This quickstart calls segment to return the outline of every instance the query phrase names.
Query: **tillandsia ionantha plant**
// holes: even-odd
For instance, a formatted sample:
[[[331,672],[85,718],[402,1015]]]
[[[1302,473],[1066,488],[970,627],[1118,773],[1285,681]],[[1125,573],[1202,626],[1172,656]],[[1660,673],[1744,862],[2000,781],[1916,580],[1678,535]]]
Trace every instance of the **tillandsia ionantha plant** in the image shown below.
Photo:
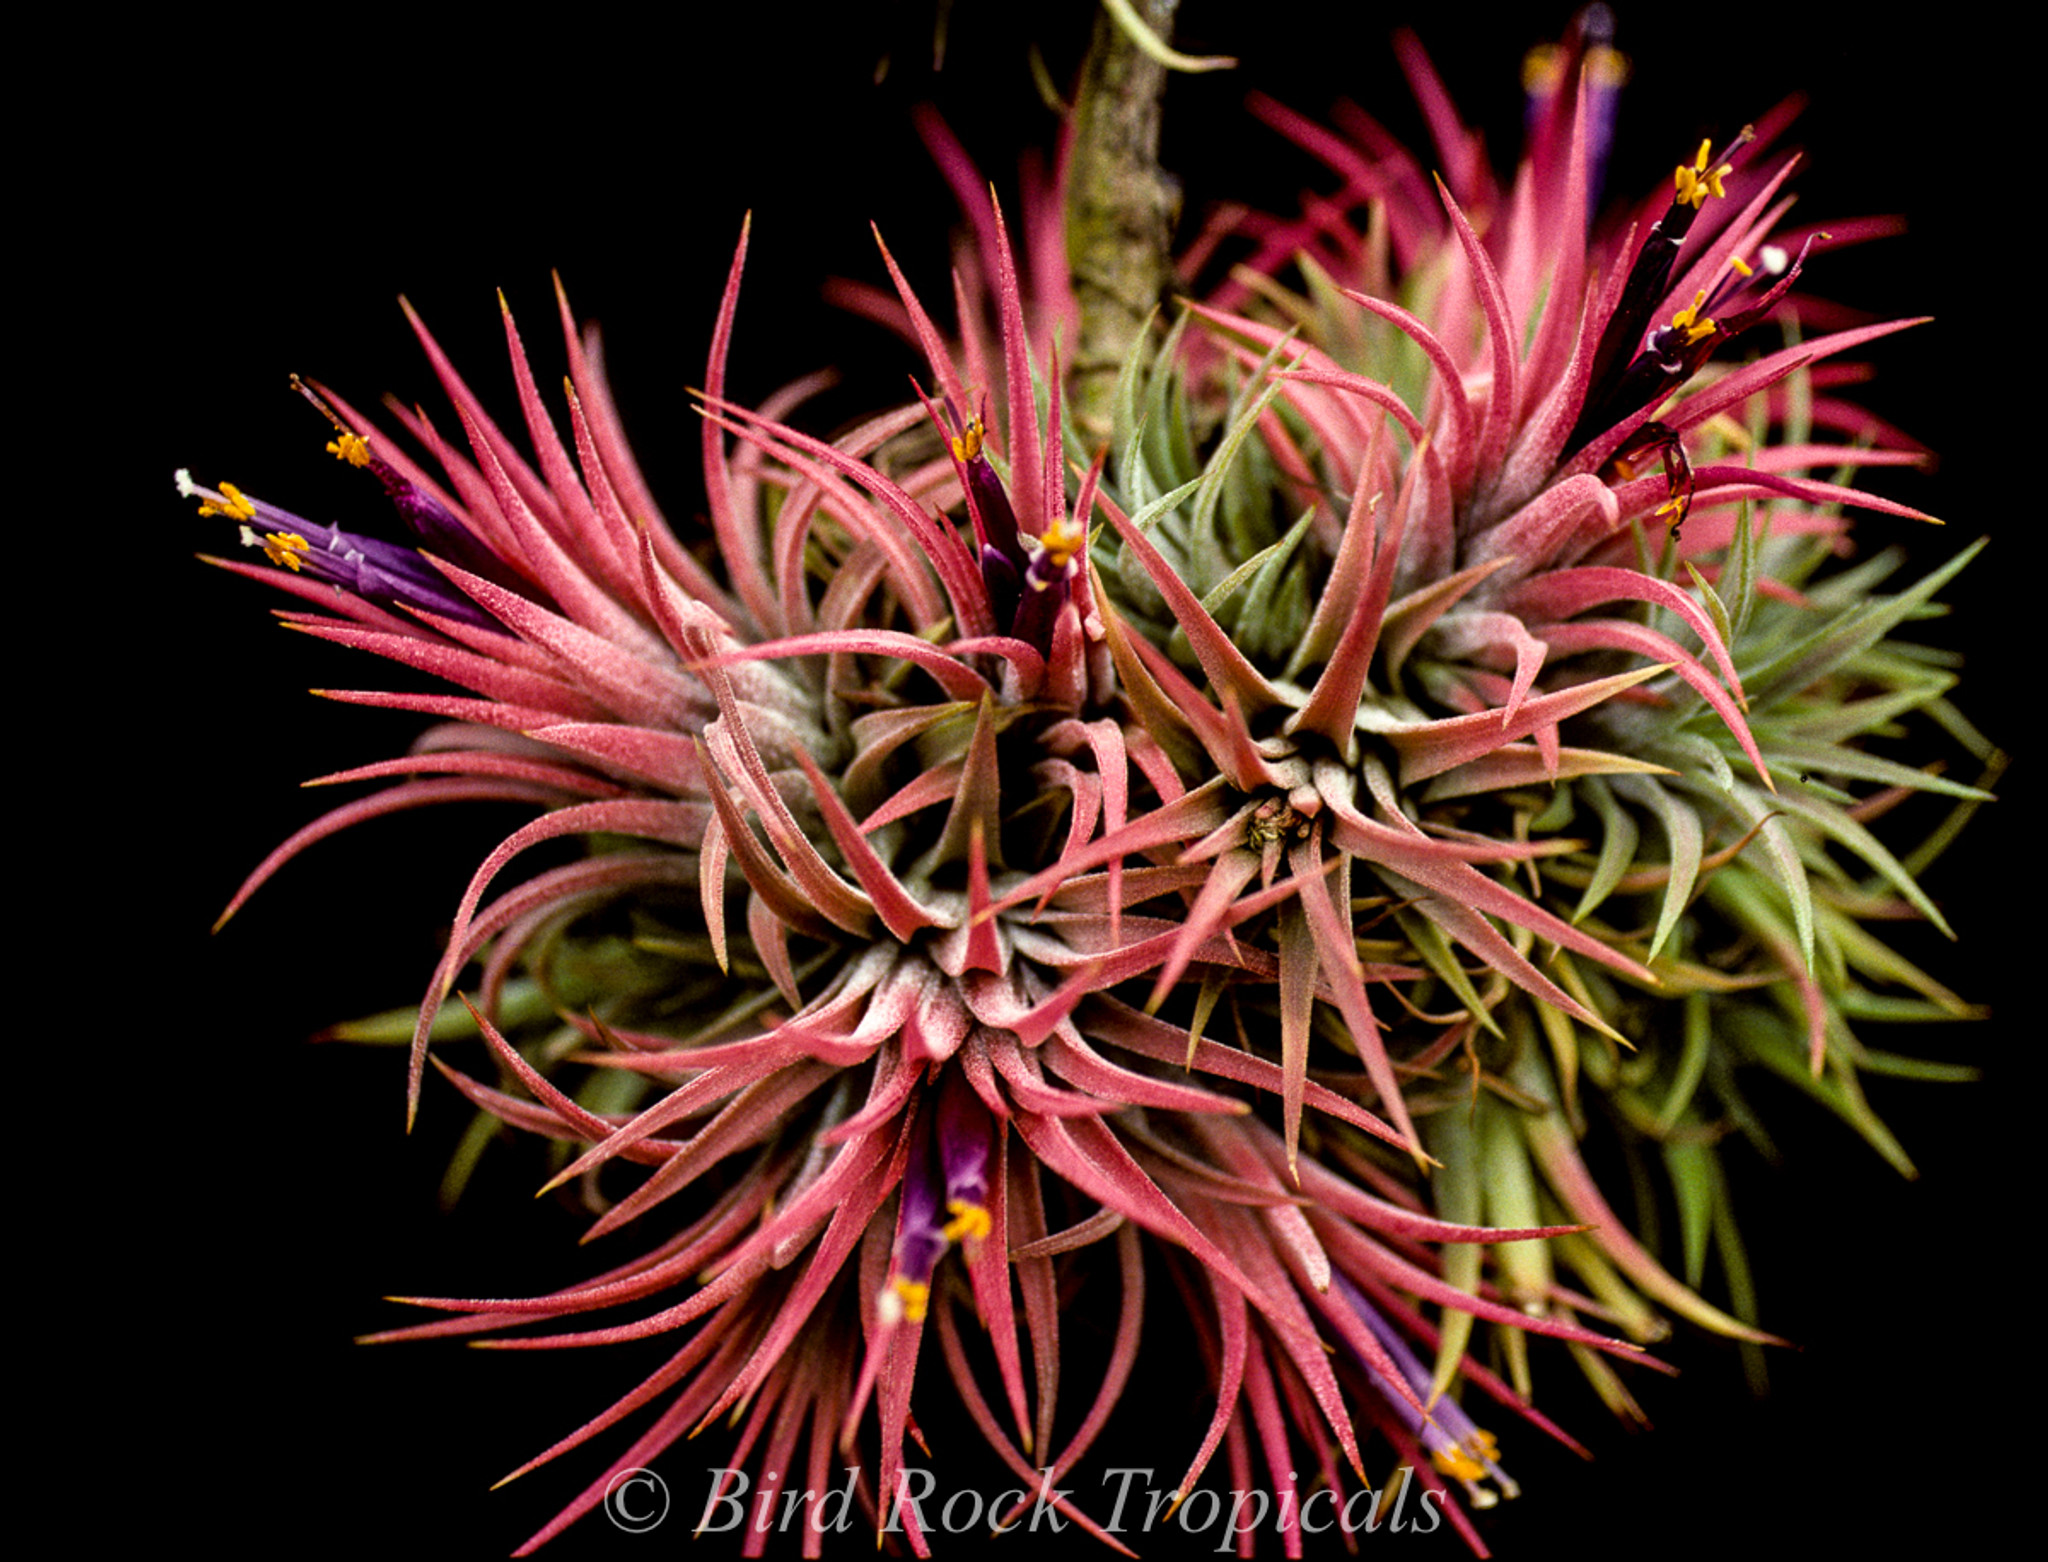
[[[884,249],[884,316],[926,356],[917,400],[829,439],[802,430],[799,391],[747,408],[725,395],[749,236],[741,231],[700,392],[706,523],[672,528],[638,470],[594,354],[561,301],[569,384],[547,397],[504,310],[524,439],[505,433],[415,319],[454,421],[394,408],[398,434],[325,386],[300,383],[338,458],[380,484],[403,525],[322,526],[225,482],[179,486],[262,554],[223,564],[289,590],[294,626],[453,685],[334,695],[436,718],[408,753],[322,779],[374,787],[285,841],[228,907],[315,841],[399,809],[494,798],[535,812],[476,868],[423,1003],[402,1018],[415,1107],[432,1071],[481,1112],[473,1153],[504,1124],[556,1142],[554,1186],[580,1189],[598,1236],[639,1237],[597,1276],[535,1298],[414,1298],[436,1316],[381,1338],[483,1337],[519,1350],[662,1338],[669,1358],[516,1474],[597,1443],[608,1460],[527,1547],[544,1544],[693,1432],[736,1421],[710,1518],[739,1514],[747,1555],[799,1530],[808,1556],[849,1519],[924,1553],[955,1512],[907,1502],[921,1402],[955,1395],[1017,1479],[973,1524],[1058,1520],[1120,1544],[1072,1482],[1130,1375],[1148,1310],[1185,1313],[1202,1362],[1173,1481],[1142,1522],[1196,1519],[1242,1552],[1420,1516],[1486,1550],[1474,1512],[1518,1491],[1499,1433],[1570,1439],[1531,1402],[1530,1338],[1559,1342],[1617,1413],[1635,1415],[1627,1371],[1679,1319],[1764,1344],[1717,1149],[1728,1130],[1761,1137],[1744,1067],[1788,1078],[1902,1161],[1857,1088],[1861,1071],[1916,1068],[1862,1042],[1863,1021],[1970,1012],[1872,930],[1903,915],[1945,924],[1914,878],[1985,792],[1895,756],[1899,737],[1937,734],[1989,766],[1991,750],[1945,700],[1953,672],[1899,636],[1969,556],[1901,587],[1894,550],[1846,563],[1855,511],[1901,528],[1928,517],[1852,486],[1855,468],[1916,463],[1921,451],[1839,394],[1855,354],[1904,322],[1832,328],[1797,286],[1857,225],[1788,230],[1780,116],[1686,147],[1653,201],[1610,217],[1598,205],[1621,69],[1597,11],[1528,65],[1525,156],[1502,185],[1411,40],[1399,46],[1437,138],[1437,179],[1362,116],[1327,131],[1270,102],[1255,107],[1343,181],[1300,215],[1236,219],[1251,258],[1157,328],[1070,285],[1065,233],[1095,170],[1084,132],[1055,187],[1008,217],[943,147],[971,215],[950,310],[934,311]],[[1665,1169],[1681,1223],[1668,1263],[1635,1239],[1586,1165],[1588,1140]],[[1061,1336],[1078,1309],[1113,1321],[1101,1375],[1063,1384]],[[1915,791],[1956,805],[1929,838],[1887,846],[1882,818]],[[1160,67],[1130,19],[1106,50],[1132,73]],[[550,841],[581,852],[506,888],[507,869]]]

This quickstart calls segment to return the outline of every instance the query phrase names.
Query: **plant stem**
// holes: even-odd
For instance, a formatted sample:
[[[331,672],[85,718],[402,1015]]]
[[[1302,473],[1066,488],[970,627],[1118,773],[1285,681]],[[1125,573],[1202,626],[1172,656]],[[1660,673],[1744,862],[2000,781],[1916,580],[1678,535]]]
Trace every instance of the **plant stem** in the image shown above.
[[[1167,74],[1104,9],[1099,14],[1075,103],[1066,202],[1068,253],[1081,320],[1068,380],[1077,423],[1092,435],[1107,436],[1115,385],[1122,363],[1159,304],[1171,276],[1169,245],[1179,202],[1178,186],[1159,166],[1160,102]],[[1134,0],[1134,9],[1161,39],[1169,38],[1178,0]]]

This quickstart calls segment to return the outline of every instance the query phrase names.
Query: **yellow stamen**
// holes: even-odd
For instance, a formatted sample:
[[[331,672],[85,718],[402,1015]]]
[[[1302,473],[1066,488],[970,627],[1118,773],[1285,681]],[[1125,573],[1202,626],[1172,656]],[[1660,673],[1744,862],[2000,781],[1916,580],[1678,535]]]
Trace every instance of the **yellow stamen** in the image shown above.
[[[1730,256],[1730,267],[1743,277],[1747,278],[1753,274],[1753,268],[1749,265],[1739,256]]]
[[[343,429],[336,440],[328,442],[325,448],[331,454],[357,468],[366,466],[372,458],[367,441],[358,435]]]
[[[198,512],[200,516],[227,515],[244,522],[255,519],[256,513],[253,503],[246,498],[233,483],[223,482],[220,486],[221,500],[217,503],[210,501],[202,503]]]
[[[890,1281],[891,1290],[901,1299],[902,1318],[914,1323],[923,1321],[927,1313],[929,1297],[929,1287],[924,1283],[899,1276]]]
[[[964,463],[971,461],[982,451],[985,427],[980,417],[976,415],[970,417],[960,433],[951,440],[951,449],[955,457]]]
[[[1548,94],[1555,91],[1561,83],[1565,52],[1556,45],[1546,44],[1531,49],[1525,54],[1522,66],[1522,85],[1525,92]]]
[[[1698,311],[1704,304],[1707,296],[1705,288],[1697,291],[1691,304],[1674,315],[1671,323],[1674,329],[1685,331],[1687,346],[1696,343],[1716,330],[1716,322],[1710,317],[1702,319],[1698,317]]]
[[[948,1201],[947,1210],[953,1217],[941,1230],[947,1241],[956,1243],[966,1239],[978,1241],[987,1237],[992,1229],[992,1219],[989,1209],[979,1204],[957,1199]]]
[[[1607,89],[1616,89],[1625,84],[1631,74],[1628,57],[1610,46],[1596,45],[1587,53],[1586,74],[1595,85]]]
[[[310,553],[310,545],[304,537],[295,533],[273,532],[262,535],[261,544],[267,556],[272,563],[297,573],[302,567],[302,556]]]
[[[373,458],[367,440],[350,429],[323,397],[294,374],[291,378],[291,388],[303,397],[331,423],[338,437],[325,445],[328,452],[358,468],[368,465]],[[499,298],[503,304],[502,291]]]
[[[1484,1467],[1462,1449],[1452,1449],[1433,1451],[1431,1457],[1433,1465],[1441,1474],[1467,1482],[1483,1479],[1487,1473]]]
[[[1708,196],[1725,197],[1725,190],[1722,183],[1724,176],[1733,171],[1731,164],[1723,163],[1711,166],[1711,142],[1703,140],[1692,165],[1679,165],[1675,171],[1676,199],[1678,203],[1698,209]]]
[[[1056,568],[1063,568],[1086,546],[1086,530],[1071,519],[1062,517],[1054,521],[1041,538],[1040,542],[1051,562]]]
[[[1549,96],[1562,85],[1567,51],[1554,44],[1538,45],[1526,53],[1522,63],[1521,78],[1524,91],[1533,95]],[[1595,44],[1584,55],[1584,74],[1594,85],[1603,89],[1619,89],[1629,78],[1630,68],[1628,57],[1610,46]]]

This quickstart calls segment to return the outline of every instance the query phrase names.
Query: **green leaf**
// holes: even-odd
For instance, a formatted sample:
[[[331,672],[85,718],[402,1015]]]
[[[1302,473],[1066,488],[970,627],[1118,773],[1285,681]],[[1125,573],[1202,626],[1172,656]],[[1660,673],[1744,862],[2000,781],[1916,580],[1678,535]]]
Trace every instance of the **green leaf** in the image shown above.
[[[1688,560],[1685,567],[1694,587],[1705,601],[1707,613],[1723,645],[1734,645],[1735,637],[1730,616],[1720,597],[1706,577]]]
[[[1659,755],[1669,767],[1706,783],[1720,793],[1732,793],[1735,787],[1734,773],[1725,754],[1711,741],[1696,731],[1677,731],[1665,734]]]
[[[1497,1227],[1524,1228],[1542,1224],[1537,1181],[1521,1131],[1522,1111],[1488,1093],[1482,1092],[1478,1105],[1478,1138],[1486,1223]],[[1546,1299],[1551,1288],[1552,1272],[1547,1245],[1539,1240],[1500,1244],[1495,1253],[1503,1291],[1516,1304]],[[1518,1007],[1519,1030],[1528,1030],[1526,1010]]]
[[[1741,678],[1754,706],[1804,689],[1874,645],[1926,603],[1982,550],[1986,539],[1980,539],[1905,592],[1889,598],[1861,599],[1851,594],[1851,605],[1820,629]],[[1862,572],[1852,571],[1828,581],[1830,598],[1841,594],[1844,580]],[[1879,556],[1888,565],[1895,561]]]
[[[1253,584],[1237,617],[1243,642],[1257,647],[1267,657],[1277,660],[1306,634],[1314,608],[1308,580],[1307,555],[1298,548],[1275,555]],[[1301,527],[1290,534],[1298,540],[1314,513],[1313,507],[1304,514]]]
[[[1478,1150],[1469,1108],[1462,1102],[1430,1115],[1422,1123],[1428,1150],[1440,1163],[1430,1176],[1431,1202],[1438,1218],[1455,1224],[1478,1225],[1483,1221]],[[1447,1390],[1455,1377],[1472,1335],[1474,1316],[1448,1306],[1440,1313],[1440,1334],[1431,1389],[1432,1397]],[[1479,1244],[1453,1243],[1440,1248],[1445,1282],[1470,1295],[1478,1294],[1483,1255]]]
[[[1811,788],[1788,780],[1779,793],[1779,805],[1788,812],[1804,818],[1823,833],[1857,855],[1946,936],[1955,937],[1945,918],[1895,857],[1870,831],[1833,803],[1811,795]],[[1803,946],[1810,943],[1810,930],[1803,938]]]
[[[1906,1177],[1917,1177],[1917,1170],[1895,1137],[1871,1109],[1849,1073],[1836,1069],[1816,1078],[1811,1071],[1803,1039],[1795,1039],[1787,1028],[1757,1022],[1755,1010],[1734,1010],[1723,1033],[1736,1039],[1755,1060],[1797,1089],[1819,1101],[1860,1134],[1878,1153]]]
[[[1127,543],[1119,547],[1114,567],[1116,580],[1125,600],[1137,613],[1156,622],[1167,621],[1169,616],[1166,600]],[[1133,526],[1146,532],[1179,571],[1175,556],[1184,553],[1184,548],[1168,534],[1162,521],[1199,486],[1201,478],[1194,478],[1151,500],[1131,516]]]
[[[1980,762],[1989,766],[2002,757],[1997,748],[1946,699],[1929,700],[1925,708],[1928,714]]]
[[[1598,776],[1584,778],[1585,793],[1600,821],[1602,830],[1600,849],[1592,875],[1572,914],[1571,921],[1575,926],[1598,907],[1612,892],[1615,885],[1633,862],[1639,841],[1639,831],[1633,816],[1618,804],[1610,787]]]
[[[1704,854],[1703,831],[1696,811],[1677,802],[1663,785],[1651,777],[1619,777],[1614,785],[1625,796],[1646,805],[1657,818],[1667,841],[1669,873],[1657,923],[1647,958],[1654,961],[1669,939],[1693,893]]]
[[[1397,922],[1426,966],[1446,983],[1475,1020],[1494,1036],[1502,1035],[1500,1028],[1460,964],[1441,930],[1424,916],[1403,909],[1395,914]],[[1400,893],[1415,893],[1415,887],[1407,884]]]
[[[1871,1073],[1938,1083],[1971,1083],[1981,1078],[1981,1071],[1973,1066],[1945,1063],[1886,1052],[1866,1049],[1858,1058],[1859,1067]]]
[[[1702,1286],[1708,1244],[1713,1225],[1718,1183],[1716,1156],[1711,1146],[1697,1137],[1664,1141],[1661,1149],[1674,1194],[1679,1217],[1685,1284],[1696,1291]]]
[[[1660,1139],[1668,1136],[1690,1104],[1705,1070],[1712,1043],[1711,1010],[1705,993],[1691,993],[1684,998],[1683,1041],[1678,1067],[1659,1113],[1655,1131]]]
[[[1282,635],[1276,647],[1263,643],[1273,610],[1272,599],[1279,579],[1316,513],[1311,506],[1283,536],[1239,565],[1202,598],[1202,606],[1231,632],[1233,640],[1249,654],[1272,654],[1285,649],[1294,636]],[[1246,588],[1251,587],[1237,611],[1226,618],[1224,610],[1234,596]]]
[[[1280,382],[1268,373],[1279,362],[1283,349],[1291,345],[1291,338],[1283,337],[1264,355],[1246,391],[1257,385],[1256,393],[1246,397],[1242,392],[1233,406],[1234,417],[1224,437],[1204,469],[1196,491],[1189,527],[1190,560],[1180,572],[1192,589],[1203,594],[1218,580],[1224,552],[1214,526],[1224,495],[1226,478],[1256,426],[1260,415],[1281,391]]]
[[[1812,966],[1814,951],[1814,913],[1807,871],[1796,846],[1777,811],[1777,800],[1745,785],[1731,788],[1724,796],[1706,791],[1695,782],[1695,789],[1730,812],[1745,832],[1755,827],[1757,835],[1743,854],[1745,859],[1760,853],[1785,899],[1801,955],[1808,968]],[[1724,871],[1714,877],[1715,887],[1734,891],[1739,881]]]
[[[1849,967],[1873,979],[1912,989],[1933,1006],[1944,1019],[1968,1019],[1981,1017],[1982,1013],[1883,942],[1852,917],[1823,909],[1821,913],[1831,938]]]
[[[1757,603],[1756,583],[1760,567],[1760,542],[1754,524],[1751,504],[1746,500],[1739,505],[1735,529],[1723,564],[1722,585],[1727,591],[1727,612],[1733,633],[1725,642],[1732,650],[1737,639],[1747,632]]]
[[[1112,428],[1124,435],[1116,466],[1126,508],[1146,501],[1129,486],[1139,482],[1151,487],[1151,475],[1143,453],[1143,438],[1152,407],[1140,403],[1141,392],[1150,392],[1152,381],[1168,372],[1165,366],[1173,361],[1166,355],[1176,349],[1190,317],[1184,310],[1168,333],[1163,351],[1156,355],[1149,350],[1159,310],[1155,306],[1122,363],[1112,399]]]
[[[440,1208],[450,1211],[456,1207],[470,1182],[483,1154],[504,1125],[495,1114],[479,1109],[472,1115],[443,1173],[437,1195]]]
[[[1953,674],[1930,672],[1884,694],[1861,699],[1822,703],[1804,711],[1771,712],[1768,729],[1773,738],[1764,740],[1774,753],[1783,744],[1829,745],[1880,732],[1905,715],[1931,706],[1957,681]]]
[[[389,1010],[334,1025],[324,1033],[329,1039],[371,1045],[410,1045],[418,1018],[417,1005]],[[498,1020],[507,1032],[551,1014],[553,1008],[538,982],[527,976],[507,980],[499,994]],[[481,1032],[467,1006],[449,1004],[437,1012],[430,1026],[429,1039],[434,1043],[479,1037]]]

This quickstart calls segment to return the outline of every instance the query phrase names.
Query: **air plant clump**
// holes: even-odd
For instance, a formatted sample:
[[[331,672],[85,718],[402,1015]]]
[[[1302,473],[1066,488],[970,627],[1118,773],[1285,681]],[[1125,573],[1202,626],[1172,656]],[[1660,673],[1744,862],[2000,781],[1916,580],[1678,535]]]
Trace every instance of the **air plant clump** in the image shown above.
[[[1857,1023],[1970,1011],[1871,931],[1901,914],[1945,925],[1914,876],[1984,793],[1884,751],[1920,722],[1988,762],[1939,658],[1893,638],[1969,556],[1891,593],[1895,552],[1845,566],[1851,511],[1929,519],[1850,485],[1854,467],[1918,462],[1908,440],[1834,394],[1851,354],[1909,321],[1807,332],[1796,283],[1851,226],[1787,232],[1780,117],[1690,150],[1640,222],[1597,212],[1619,66],[1586,30],[1531,61],[1526,156],[1499,185],[1411,39],[1400,47],[1438,137],[1439,181],[1360,114],[1337,131],[1255,104],[1344,182],[1300,218],[1244,218],[1253,259],[1129,354],[1104,432],[1068,410],[1058,340],[1071,318],[1056,193],[1024,210],[1019,245],[995,204],[976,201],[950,338],[884,249],[894,320],[929,362],[918,400],[829,441],[799,430],[795,395],[747,409],[724,395],[748,238],[742,229],[700,393],[708,528],[678,533],[656,507],[565,298],[566,424],[539,391],[509,307],[504,315],[525,440],[501,430],[415,318],[456,427],[398,410],[405,441],[322,385],[297,387],[332,424],[331,453],[377,479],[411,532],[405,543],[314,524],[229,485],[179,484],[267,558],[223,565],[290,590],[294,627],[426,673],[461,692],[324,691],[436,719],[409,753],[321,779],[377,786],[284,841],[229,906],[316,840],[398,809],[490,797],[536,810],[477,867],[409,1034],[414,1108],[430,1064],[485,1116],[561,1146],[551,1186],[580,1185],[600,1235],[639,1232],[638,1254],[583,1283],[531,1299],[414,1298],[438,1316],[378,1338],[482,1337],[521,1350],[666,1337],[669,1360],[518,1473],[601,1438],[612,1459],[527,1549],[598,1505],[611,1478],[735,1412],[751,1512],[830,1489],[848,1461],[872,1523],[890,1520],[920,1397],[953,1393],[1026,1489],[1050,1492],[1093,1446],[1132,1369],[1148,1307],[1190,1316],[1208,1385],[1176,1491],[1190,1493],[1221,1451],[1234,1489],[1271,1492],[1282,1546],[1298,1555],[1306,1503],[1364,1494],[1373,1432],[1481,1553],[1471,1512],[1518,1491],[1490,1423],[1570,1439],[1529,1402],[1529,1337],[1559,1340],[1618,1414],[1635,1414],[1624,1372],[1678,1317],[1763,1344],[1716,1147],[1727,1125],[1762,1134],[1740,1084],[1750,1064],[1793,1080],[1903,1164],[1857,1087],[1860,1070],[1923,1068],[1865,1047]],[[1584,1139],[1615,1134],[1668,1171],[1684,1250],[1677,1275],[1627,1231],[1586,1166]],[[1115,1318],[1107,1368],[1080,1396],[1061,1380],[1063,1310]],[[1902,858],[1871,827],[1914,791],[1953,799],[1951,820]],[[585,854],[503,887],[524,852],[565,839]],[[1116,1545],[1084,1506],[1058,1497],[1062,1517]],[[1712,1248],[1727,1304],[1700,1295]]]

